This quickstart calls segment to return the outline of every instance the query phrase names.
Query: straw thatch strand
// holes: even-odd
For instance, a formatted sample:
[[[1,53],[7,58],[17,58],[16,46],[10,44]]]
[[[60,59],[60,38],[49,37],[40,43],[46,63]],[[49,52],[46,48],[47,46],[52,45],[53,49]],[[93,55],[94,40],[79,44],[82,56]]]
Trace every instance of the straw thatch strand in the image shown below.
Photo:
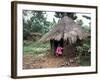
[[[45,42],[43,41],[54,40],[58,40],[58,41],[62,38],[65,40],[67,40],[71,43],[75,43],[77,39],[80,39],[81,40],[88,36],[88,34],[83,30],[81,26],[74,22],[75,21],[70,18],[66,16],[64,17],[58,21],[58,24],[57,24],[47,33],[39,40],[41,41]]]

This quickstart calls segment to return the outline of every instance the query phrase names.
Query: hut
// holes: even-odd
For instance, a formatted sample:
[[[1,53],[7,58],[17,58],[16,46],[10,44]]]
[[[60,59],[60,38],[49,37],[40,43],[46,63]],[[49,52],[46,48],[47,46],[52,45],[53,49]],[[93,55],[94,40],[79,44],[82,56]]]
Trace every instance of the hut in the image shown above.
[[[43,42],[50,40],[51,47],[51,51],[54,55],[55,53],[55,51],[58,45],[61,44],[59,45],[63,47],[63,55],[67,55],[65,56],[70,57],[75,56],[75,50],[73,49],[75,49],[73,45],[75,43],[78,41],[82,41],[81,40],[86,38],[88,35],[82,28],[81,26],[77,24],[74,20],[67,16],[64,16],[63,18],[59,20],[57,24],[47,33],[39,40]]]

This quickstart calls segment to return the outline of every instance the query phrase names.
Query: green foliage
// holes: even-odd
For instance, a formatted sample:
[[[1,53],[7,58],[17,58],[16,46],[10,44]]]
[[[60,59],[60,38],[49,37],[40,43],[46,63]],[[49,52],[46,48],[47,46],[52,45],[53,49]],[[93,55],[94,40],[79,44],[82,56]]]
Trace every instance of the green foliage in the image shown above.
[[[73,19],[74,21],[77,17],[75,13],[62,12],[55,12],[55,17],[60,18],[64,18],[62,17],[67,16]]]
[[[79,19],[75,22],[78,24],[82,26],[83,25],[83,21],[80,19]]]
[[[31,10],[27,11],[29,10],[24,10],[23,13],[23,23],[24,31],[23,29],[24,34],[23,35],[25,40],[26,38],[26,37],[30,35],[30,33],[34,32],[38,32],[39,33],[44,34],[49,31],[49,28],[52,24],[52,22],[47,21],[47,17],[46,15],[45,17],[46,13],[45,11],[29,11]],[[30,17],[29,19],[25,20],[25,18],[27,18]]]
[[[30,36],[31,28],[31,21],[27,20],[27,22],[25,22],[24,18],[23,20],[23,38],[26,39],[28,35],[29,36]]]
[[[91,27],[86,25],[82,26],[82,27],[86,32],[90,33],[91,31]]]
[[[23,43],[24,47],[24,54],[30,54],[37,55],[43,53],[44,53],[50,48],[50,44],[49,43],[45,43],[44,45],[44,43],[36,42],[28,41],[24,40],[24,45]]]
[[[84,52],[88,53],[88,51],[90,48],[90,38],[87,38],[81,42],[83,44],[79,46],[76,46],[78,53],[86,53]]]
[[[85,66],[86,65],[90,65],[90,54],[89,49],[91,48],[90,39],[89,37],[87,38],[81,42],[81,45],[76,46],[77,52],[76,51],[77,55],[77,58],[76,56],[77,62],[78,63],[81,65]]]
[[[42,32],[43,30],[41,29],[45,26],[47,26],[46,22],[47,24],[46,17],[44,17],[44,15],[45,13],[41,11],[33,11],[32,13],[33,15],[30,20],[31,20],[32,24],[31,25],[31,31],[34,32]]]

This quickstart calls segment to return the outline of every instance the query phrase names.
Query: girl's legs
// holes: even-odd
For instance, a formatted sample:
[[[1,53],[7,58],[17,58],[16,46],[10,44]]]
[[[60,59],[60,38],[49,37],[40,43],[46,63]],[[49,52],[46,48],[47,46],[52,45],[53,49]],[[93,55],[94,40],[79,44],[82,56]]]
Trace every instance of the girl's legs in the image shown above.
[[[56,56],[59,56],[58,52],[57,54],[56,52]]]

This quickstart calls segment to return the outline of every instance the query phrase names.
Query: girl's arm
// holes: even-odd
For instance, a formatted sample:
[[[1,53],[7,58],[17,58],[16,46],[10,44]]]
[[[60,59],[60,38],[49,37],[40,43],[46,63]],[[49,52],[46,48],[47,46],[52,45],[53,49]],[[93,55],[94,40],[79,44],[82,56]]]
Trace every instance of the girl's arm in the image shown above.
[[[61,49],[63,49],[62,46]]]

